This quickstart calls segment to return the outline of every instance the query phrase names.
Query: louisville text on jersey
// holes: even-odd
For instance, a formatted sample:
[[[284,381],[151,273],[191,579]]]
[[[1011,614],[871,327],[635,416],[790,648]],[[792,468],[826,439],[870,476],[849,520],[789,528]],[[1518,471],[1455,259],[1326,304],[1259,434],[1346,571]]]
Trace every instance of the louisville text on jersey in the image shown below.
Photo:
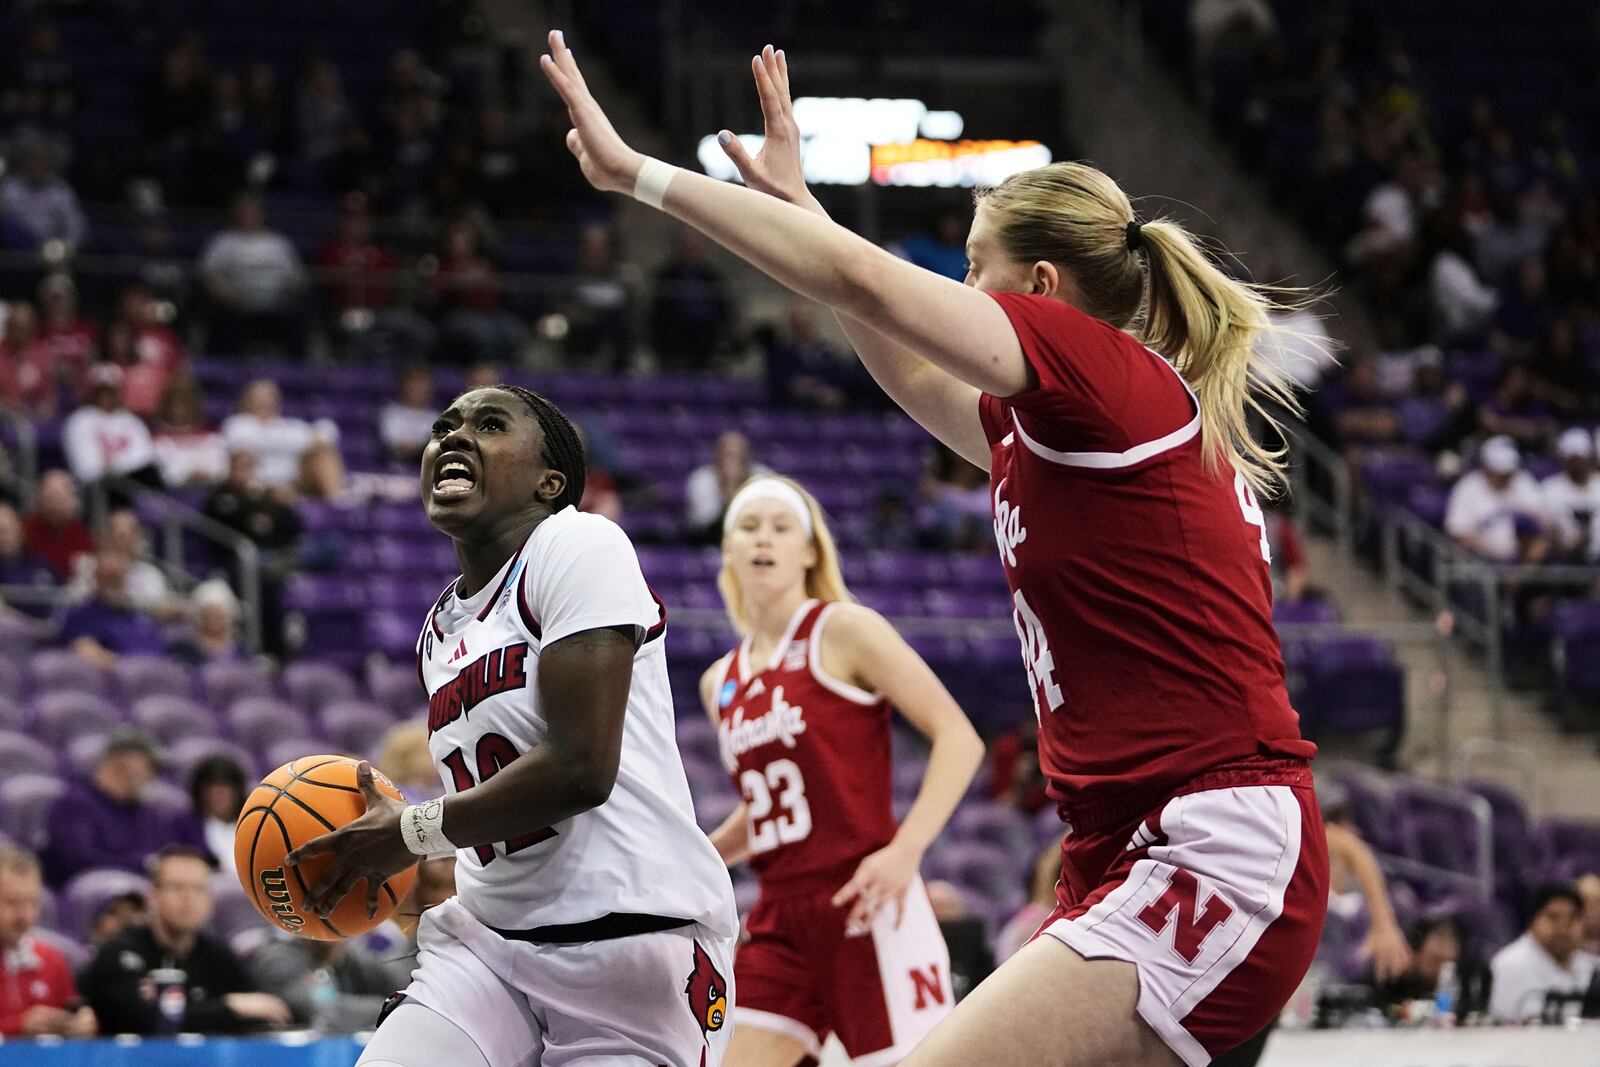
[[[469,713],[479,704],[490,697],[525,686],[527,682],[525,664],[529,646],[525,641],[491,651],[465,667],[431,696],[429,703],[428,727],[430,735]]]
[[[787,748],[795,748],[795,737],[805,731],[804,712],[802,707],[785,701],[783,686],[776,686],[772,691],[772,702],[769,711],[747,720],[744,707],[737,708],[731,717],[723,721],[718,730],[721,756],[726,767],[733,768],[739,756],[752,749],[773,741],[779,741]]]

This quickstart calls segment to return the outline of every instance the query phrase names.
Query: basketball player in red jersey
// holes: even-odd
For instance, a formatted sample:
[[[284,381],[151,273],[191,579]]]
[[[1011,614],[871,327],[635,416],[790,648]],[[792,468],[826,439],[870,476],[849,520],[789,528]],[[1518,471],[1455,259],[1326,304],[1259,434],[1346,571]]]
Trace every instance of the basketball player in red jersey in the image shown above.
[[[1327,904],[1327,854],[1308,765],[1315,747],[1300,738],[1271,621],[1267,548],[1256,493],[1281,481],[1283,458],[1250,438],[1246,417],[1257,390],[1287,402],[1288,393],[1254,354],[1273,301],[1220,272],[1177,223],[1140,220],[1113,180],[1087,165],[1059,163],[1015,175],[981,197],[967,245],[971,269],[963,286],[901,261],[830,221],[804,190],[783,55],[768,49],[753,62],[769,136],[758,160],[720,135],[751,189],[676,169],[630,149],[609,125],[557,30],[541,65],[570,110],[569,146],[592,185],[628,194],[693,226],[798,293],[830,305],[878,383],[934,436],[990,474],[996,534],[1040,724],[1040,762],[1070,829],[1056,911],[1034,939],[969,996],[905,1062],[912,1064],[1203,1064],[1253,1035],[1277,1013],[1310,964]]]
[[[819,1055],[822,1041],[834,1032],[855,1062],[887,1065],[900,1061],[953,1007],[948,951],[917,871],[923,854],[958,803],[982,758],[983,743],[933,672],[876,612],[850,601],[831,534],[813,497],[789,478],[762,477],[745,484],[726,508],[720,592],[742,642],[704,673],[700,693],[719,736],[722,758],[744,801],[710,837],[729,864],[748,859],[760,878],[760,897],[745,921],[747,940],[737,949],[735,1029],[725,1060],[728,1067],[788,1067]],[[928,767],[919,796],[897,830],[891,804],[891,703],[932,742]]]

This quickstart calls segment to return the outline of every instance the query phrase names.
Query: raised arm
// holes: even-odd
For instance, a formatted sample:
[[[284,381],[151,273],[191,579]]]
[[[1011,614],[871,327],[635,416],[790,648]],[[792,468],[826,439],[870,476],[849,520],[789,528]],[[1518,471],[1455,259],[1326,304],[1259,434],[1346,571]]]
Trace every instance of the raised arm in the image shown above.
[[[834,316],[868,371],[896,404],[945,445],[982,469],[988,470],[990,452],[977,411],[980,390],[926,360],[865,322],[836,311]],[[752,158],[731,131],[722,130],[718,141],[749,187],[827,218],[823,205],[810,193],[804,178],[798,125],[794,117],[786,55],[769,45],[752,60],[752,70],[764,118],[765,134],[760,152]]]
[[[496,775],[472,787],[417,807],[442,806],[444,849],[489,846],[539,832],[605,802],[614,786],[619,764],[624,719],[639,634],[636,627],[606,627],[573,633],[541,649],[537,673],[540,703],[549,727],[541,742],[504,765]],[[337,830],[308,842],[285,858],[290,866],[311,855],[335,854],[307,895],[308,904],[324,916],[363,878],[367,879],[369,915],[374,911],[383,882],[418,861],[405,842],[399,822],[405,806],[373,789],[371,767],[363,761],[357,779],[368,803],[365,815]]]
[[[858,322],[870,322],[885,337],[917,353],[966,384],[999,396],[1011,396],[1032,386],[1032,373],[1008,318],[998,304],[980,292],[902,261],[826,218],[758,192],[666,166],[631,149],[622,141],[589,91],[558,30],[550,34],[551,54],[541,58],[542,68],[567,105],[574,127],[566,140],[587,179],[599,190],[636,194],[692,226],[792,290]]]

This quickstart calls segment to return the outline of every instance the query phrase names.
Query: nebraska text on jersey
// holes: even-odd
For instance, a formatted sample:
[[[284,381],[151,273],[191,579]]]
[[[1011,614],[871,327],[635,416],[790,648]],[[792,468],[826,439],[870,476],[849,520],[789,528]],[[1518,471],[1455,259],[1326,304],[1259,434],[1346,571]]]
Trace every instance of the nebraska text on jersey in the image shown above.
[[[788,703],[784,696],[784,686],[778,685],[772,691],[772,703],[769,711],[747,720],[744,707],[737,708],[731,717],[723,721],[719,727],[719,746],[724,765],[731,771],[736,768],[738,757],[748,751],[773,741],[779,741],[787,748],[795,748],[795,738],[805,730],[804,709],[798,705]]]

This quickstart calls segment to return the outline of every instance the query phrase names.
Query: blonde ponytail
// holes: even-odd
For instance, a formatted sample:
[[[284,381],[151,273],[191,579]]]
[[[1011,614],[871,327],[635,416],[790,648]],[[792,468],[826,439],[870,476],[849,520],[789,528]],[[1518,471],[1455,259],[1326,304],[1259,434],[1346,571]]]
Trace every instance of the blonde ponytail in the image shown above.
[[[1257,353],[1264,334],[1279,331],[1270,314],[1301,309],[1305,304],[1279,298],[1293,294],[1236,281],[1223,273],[1180,224],[1164,218],[1135,226],[1132,204],[1109,175],[1082,163],[1061,162],[1014,175],[995,188],[977,193],[979,206],[993,215],[997,239],[1008,256],[1025,263],[1052,262],[1073,276],[1084,312],[1129,332],[1173,364],[1199,398],[1204,458],[1209,471],[1216,472],[1226,463],[1238,471],[1258,494],[1272,497],[1285,482],[1285,449],[1265,446],[1249,432],[1250,411],[1255,411],[1276,436],[1282,431],[1267,402],[1297,413],[1299,404],[1285,376]]]
[[[1143,224],[1140,232],[1148,263],[1148,297],[1140,335],[1148,346],[1171,361],[1199,398],[1204,458],[1212,472],[1225,460],[1240,473],[1258,495],[1273,496],[1286,481],[1286,447],[1268,448],[1251,433],[1248,419],[1252,410],[1281,440],[1282,427],[1263,398],[1298,414],[1299,403],[1281,370],[1258,355],[1262,336],[1277,329],[1270,313],[1291,306],[1274,300],[1265,290],[1230,278],[1217,267],[1182,226],[1166,219]]]
[[[771,475],[761,475],[781,482],[793,488],[803,499],[810,513],[816,562],[805,574],[806,597],[824,602],[854,602],[843,577],[837,548],[821,508],[815,498],[798,482],[786,477]],[[742,636],[751,632],[752,624],[744,600],[744,595],[736,574],[725,558],[717,578],[717,587],[722,598],[727,615],[736,632]]]

